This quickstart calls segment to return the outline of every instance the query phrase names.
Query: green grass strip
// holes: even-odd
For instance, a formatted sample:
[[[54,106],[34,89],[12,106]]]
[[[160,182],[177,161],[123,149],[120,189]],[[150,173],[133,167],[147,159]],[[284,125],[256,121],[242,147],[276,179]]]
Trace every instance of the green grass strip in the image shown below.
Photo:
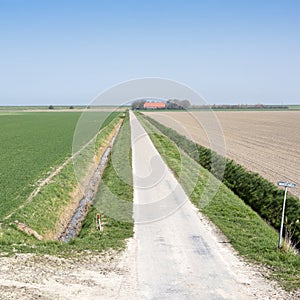
[[[74,244],[87,243],[94,249],[98,249],[101,244],[101,249],[105,250],[110,248],[119,249],[124,249],[127,239],[133,236],[133,222],[132,218],[133,206],[133,195],[131,159],[131,146],[129,116],[130,115],[126,114],[125,120],[116,140],[101,182],[93,205],[83,225],[83,227]],[[96,213],[101,213],[104,229],[100,233],[96,228],[95,223]],[[129,218],[124,219],[124,215]],[[127,157],[129,160],[124,159]],[[127,210],[125,215],[125,209]]]

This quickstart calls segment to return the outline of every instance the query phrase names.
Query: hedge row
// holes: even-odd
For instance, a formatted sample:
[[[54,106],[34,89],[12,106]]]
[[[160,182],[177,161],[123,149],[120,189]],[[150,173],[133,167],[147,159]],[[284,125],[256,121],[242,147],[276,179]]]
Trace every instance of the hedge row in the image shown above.
[[[260,176],[260,175],[247,170],[243,167],[232,160],[221,156],[213,151],[197,144],[188,139],[174,130],[165,126],[149,117],[143,116],[146,119],[168,137],[179,147],[198,163],[211,172],[216,177],[221,180],[229,188],[273,227],[279,230],[282,210],[283,195],[283,191],[276,186]],[[286,209],[285,228],[288,228],[293,243],[300,246],[300,224],[299,220],[300,216],[300,202],[298,198],[290,195],[287,196]]]

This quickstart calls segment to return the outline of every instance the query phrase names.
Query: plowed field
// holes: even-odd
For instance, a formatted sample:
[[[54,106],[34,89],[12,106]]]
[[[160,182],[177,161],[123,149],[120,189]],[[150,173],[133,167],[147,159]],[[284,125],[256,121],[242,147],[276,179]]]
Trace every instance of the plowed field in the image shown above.
[[[210,142],[207,134],[210,130],[200,124],[205,124],[207,120],[214,120],[206,123],[211,124],[215,122],[212,113],[216,116],[221,125],[226,146],[226,156],[234,160],[248,169],[258,173],[262,176],[275,184],[281,180],[287,180],[297,183],[297,188],[289,191],[300,198],[300,111],[269,111],[265,112],[261,111],[225,111],[213,113],[211,112],[198,111],[196,112],[147,112],[146,114],[167,126],[175,129],[179,132],[186,135],[198,143],[206,147],[210,147]],[[215,131],[217,135],[222,133]]]

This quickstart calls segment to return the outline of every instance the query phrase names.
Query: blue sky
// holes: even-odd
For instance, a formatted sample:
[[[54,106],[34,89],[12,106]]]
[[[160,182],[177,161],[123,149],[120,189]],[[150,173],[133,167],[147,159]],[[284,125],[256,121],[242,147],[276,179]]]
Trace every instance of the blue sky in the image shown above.
[[[0,0],[0,105],[12,105],[87,104],[100,92],[114,85],[127,80],[146,77],[162,77],[182,82],[202,94],[209,103],[249,103],[300,104],[300,1],[251,0],[168,1],[150,1],[36,0]]]

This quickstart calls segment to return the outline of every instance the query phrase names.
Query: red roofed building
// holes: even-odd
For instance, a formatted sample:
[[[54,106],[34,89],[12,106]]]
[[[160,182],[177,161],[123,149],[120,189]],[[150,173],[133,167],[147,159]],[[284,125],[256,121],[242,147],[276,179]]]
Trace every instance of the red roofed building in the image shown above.
[[[162,102],[145,102],[144,105],[144,109],[164,109],[166,108],[166,104]]]

